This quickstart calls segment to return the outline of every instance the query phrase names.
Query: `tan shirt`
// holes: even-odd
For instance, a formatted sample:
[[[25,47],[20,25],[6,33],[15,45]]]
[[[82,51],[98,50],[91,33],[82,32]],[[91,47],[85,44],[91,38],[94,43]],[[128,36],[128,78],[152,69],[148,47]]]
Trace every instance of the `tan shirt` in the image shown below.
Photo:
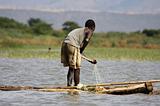
[[[83,41],[85,36],[84,31],[85,28],[79,28],[72,30],[65,39],[64,42],[72,45],[78,48],[80,48],[80,46]]]

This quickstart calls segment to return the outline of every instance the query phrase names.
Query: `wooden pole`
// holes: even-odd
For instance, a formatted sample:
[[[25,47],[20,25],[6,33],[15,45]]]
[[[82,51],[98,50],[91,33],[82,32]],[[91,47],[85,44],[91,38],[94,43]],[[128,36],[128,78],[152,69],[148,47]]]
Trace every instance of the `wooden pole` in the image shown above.
[[[37,89],[36,91],[51,92],[80,92],[80,90],[74,89]]]
[[[149,80],[147,81],[137,81],[123,82],[114,82],[110,83],[96,84],[90,84],[85,87],[89,87],[100,86],[107,86],[120,85],[133,84],[140,84],[148,82],[153,83],[155,83],[160,82],[160,80]]]
[[[67,87],[69,86],[61,87],[40,87],[26,86],[0,86],[0,90],[5,91],[10,91],[23,90],[32,90],[45,89],[77,89],[77,87],[75,86],[71,86]]]

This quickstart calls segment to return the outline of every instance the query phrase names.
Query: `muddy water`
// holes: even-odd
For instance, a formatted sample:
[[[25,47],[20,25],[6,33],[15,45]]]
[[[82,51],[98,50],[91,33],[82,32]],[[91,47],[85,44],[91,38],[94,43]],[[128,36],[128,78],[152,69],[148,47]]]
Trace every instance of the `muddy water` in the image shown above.
[[[67,93],[60,93],[29,91],[9,91],[11,92],[4,91],[0,91],[0,106],[52,106],[56,105],[63,106],[91,106],[126,106],[139,105],[137,106],[149,105],[158,106],[160,99],[160,95],[154,95],[150,96],[142,94],[137,94],[120,96],[114,95],[98,95],[90,93],[81,93],[78,95],[71,95]],[[59,60],[35,59],[12,59],[0,58],[0,85],[12,85],[39,86],[66,85],[66,80],[67,68],[65,68],[61,65]],[[160,62],[154,62],[146,61],[142,62],[134,61],[113,61],[99,60],[96,68],[97,68],[100,78],[100,82],[111,82],[122,81],[141,80],[160,79]],[[81,71],[81,83],[84,84],[96,83],[96,78],[93,73],[94,66],[87,62],[83,60]],[[153,86],[157,89],[160,88],[160,84],[156,84]]]

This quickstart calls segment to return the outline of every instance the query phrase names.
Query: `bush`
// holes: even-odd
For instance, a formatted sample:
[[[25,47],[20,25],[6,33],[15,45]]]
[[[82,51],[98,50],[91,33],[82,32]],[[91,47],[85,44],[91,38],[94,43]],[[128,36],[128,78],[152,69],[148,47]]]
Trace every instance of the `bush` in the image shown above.
[[[53,36],[58,37],[64,37],[65,35],[64,31],[58,30],[54,30],[52,34]]]
[[[74,29],[81,27],[75,22],[71,21],[66,21],[62,26],[64,27],[62,29],[67,33],[68,33]]]
[[[151,29],[144,29],[142,33],[146,35],[147,36],[152,37],[156,35],[160,34],[160,28],[159,30]]]
[[[23,36],[29,33],[32,33],[31,28],[26,25],[16,21],[13,19],[8,18],[4,17],[0,17],[0,24],[1,34],[0,32],[1,35],[0,36],[4,36],[7,35],[5,36],[19,37]]]
[[[13,28],[17,29],[15,28],[22,29],[27,28],[27,26],[14,20],[15,19],[11,19],[4,17],[0,17],[0,28]]]
[[[47,24],[47,23],[37,18],[37,19],[32,18],[28,20],[28,23],[34,33],[39,35],[42,34],[42,35],[47,34],[52,34],[53,32],[53,30],[51,24]]]

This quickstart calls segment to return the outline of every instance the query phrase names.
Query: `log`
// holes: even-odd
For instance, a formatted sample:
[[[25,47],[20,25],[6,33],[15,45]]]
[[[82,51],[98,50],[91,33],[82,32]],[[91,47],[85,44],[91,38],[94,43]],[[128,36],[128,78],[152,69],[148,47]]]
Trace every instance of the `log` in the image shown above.
[[[114,94],[121,95],[128,94],[139,93],[143,93],[148,94],[152,92],[153,88],[152,83],[148,82],[141,84],[133,84],[125,85],[107,86],[108,87],[104,86],[105,87],[101,86],[89,87],[84,87],[80,90],[87,91],[100,94]]]
[[[151,83],[144,83],[142,84],[138,84],[126,87],[114,88],[107,89],[105,90],[97,91],[97,93],[104,94],[111,94],[120,95],[129,94],[140,93],[149,94],[151,91],[152,93],[153,87]]]
[[[79,95],[80,90],[74,89],[38,89],[35,91],[48,92],[66,92],[70,94],[71,95]]]
[[[36,87],[26,86],[0,86],[0,90],[5,91],[11,91],[24,90],[32,89],[36,89]]]
[[[135,84],[140,84],[148,82],[153,83],[155,83],[160,82],[160,80],[150,80],[146,81],[137,81],[123,82],[115,82],[109,83],[95,84],[90,84],[85,87],[89,87],[102,86],[109,86],[118,85],[122,85]]]
[[[76,86],[72,86],[58,87],[39,87],[25,86],[0,86],[0,90],[5,91],[11,91],[24,90],[31,90],[44,89],[77,89],[77,87]]]

